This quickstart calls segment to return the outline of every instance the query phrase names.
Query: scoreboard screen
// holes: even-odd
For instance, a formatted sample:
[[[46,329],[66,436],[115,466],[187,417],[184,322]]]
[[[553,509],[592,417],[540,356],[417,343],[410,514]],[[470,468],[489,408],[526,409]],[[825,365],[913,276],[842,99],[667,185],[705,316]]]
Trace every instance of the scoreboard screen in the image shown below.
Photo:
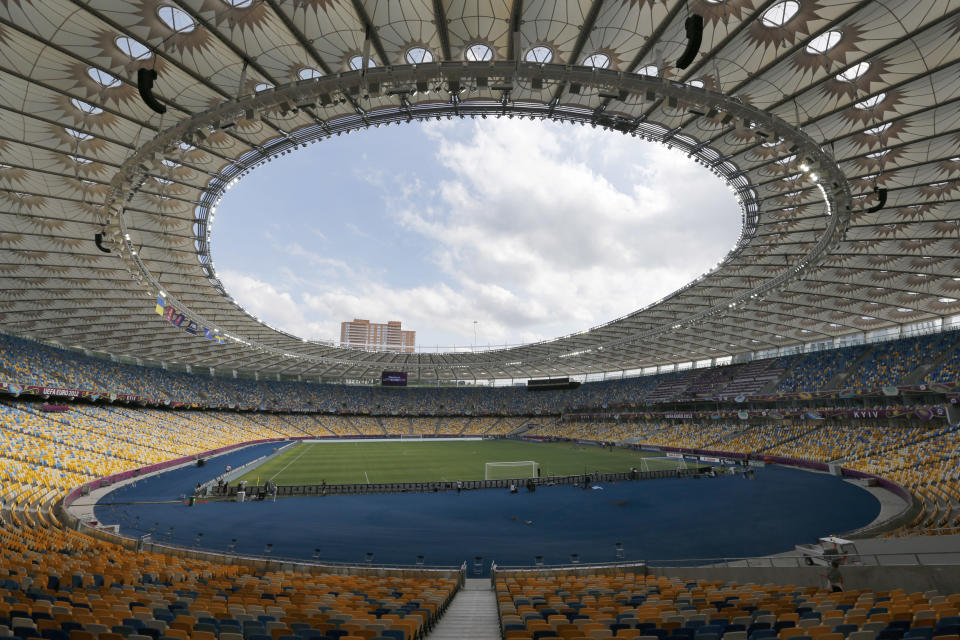
[[[407,372],[395,372],[383,371],[381,378],[381,386],[407,386]]]

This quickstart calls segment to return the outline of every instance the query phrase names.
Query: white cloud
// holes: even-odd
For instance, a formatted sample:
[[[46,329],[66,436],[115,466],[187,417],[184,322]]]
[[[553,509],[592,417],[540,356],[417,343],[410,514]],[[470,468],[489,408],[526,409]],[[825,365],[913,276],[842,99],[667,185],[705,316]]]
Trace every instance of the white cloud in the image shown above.
[[[445,131],[433,132],[443,164],[453,174],[439,184],[431,206],[423,206],[424,190],[402,199],[401,220],[408,229],[432,237],[437,247],[434,259],[458,291],[473,302],[472,316],[484,317],[484,336],[495,342],[547,338],[593,326],[633,310],[676,289],[715,263],[733,244],[739,229],[735,203],[724,185],[682,155],[658,146],[642,145],[632,138],[546,123],[508,121],[475,124],[468,140],[448,137]],[[603,172],[616,162],[620,180],[607,179]],[[613,182],[630,183],[628,189]]]
[[[349,264],[307,250],[295,240],[287,243],[287,254],[308,263],[311,271],[286,278],[289,291],[269,285],[258,275],[236,271],[221,273],[228,290],[250,310],[275,325],[300,335],[331,338],[339,335],[339,321],[359,316],[378,321],[397,319],[418,332],[418,344],[471,344],[476,319],[481,345],[523,342],[553,337],[594,326],[634,310],[678,288],[717,262],[734,243],[739,232],[739,214],[732,196],[721,182],[679,153],[618,134],[564,125],[505,120],[473,123],[432,123],[421,128],[434,145],[446,175],[385,176],[371,169],[364,184],[380,191],[394,228],[387,235],[415,234],[431,240],[433,273],[416,287],[387,286],[382,279],[385,266],[376,262],[377,247],[369,241],[358,244],[357,259]],[[366,233],[348,221],[344,226],[355,234]]]
[[[218,271],[218,275],[227,290],[248,312],[271,325],[301,336],[314,338],[322,336],[328,338],[332,335],[328,323],[310,321],[303,314],[304,307],[302,301],[298,303],[291,294],[277,290],[274,286],[255,277],[227,269]]]

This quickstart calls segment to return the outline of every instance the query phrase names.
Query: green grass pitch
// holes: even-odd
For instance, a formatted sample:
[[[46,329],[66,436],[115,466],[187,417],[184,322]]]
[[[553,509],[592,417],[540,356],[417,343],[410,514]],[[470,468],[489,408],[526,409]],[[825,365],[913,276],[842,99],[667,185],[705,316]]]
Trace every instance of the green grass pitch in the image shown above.
[[[646,457],[646,469],[676,469],[678,462],[654,458],[657,454],[617,448],[612,451],[596,446],[583,446],[576,448],[567,443],[538,443],[508,440],[481,441],[401,442],[329,442],[296,444],[276,457],[251,470],[240,479],[252,484],[273,480],[280,485],[311,485],[323,483],[333,484],[483,480],[485,462],[535,461],[540,464],[542,475],[571,475],[597,472],[627,472],[633,467],[641,468],[641,457]]]

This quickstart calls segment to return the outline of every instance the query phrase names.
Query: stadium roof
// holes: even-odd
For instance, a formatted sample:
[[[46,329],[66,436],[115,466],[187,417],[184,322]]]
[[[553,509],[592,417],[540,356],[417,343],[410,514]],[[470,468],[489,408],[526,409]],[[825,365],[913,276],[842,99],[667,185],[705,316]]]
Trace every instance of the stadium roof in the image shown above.
[[[382,370],[407,370],[420,380],[523,378],[626,370],[759,351],[960,314],[960,107],[960,1],[691,0],[136,0],[9,0],[0,5],[0,207],[0,331],[130,357],[211,367],[332,378],[372,378]],[[208,225],[222,189],[258,164],[338,132],[402,119],[500,113],[586,122],[678,146],[726,177],[742,202],[745,220],[740,242],[718,267],[660,302],[591,330],[541,343],[472,353],[373,353],[307,342],[264,325],[243,311],[220,286],[208,252]],[[683,71],[675,66],[687,44],[685,21],[692,12],[704,17],[703,43],[694,62]],[[157,70],[154,94],[167,109],[157,114],[137,94],[137,68]],[[190,313],[179,329],[153,311],[159,289]],[[191,319],[228,337],[223,344],[184,332]],[[812,174],[837,169],[845,176],[822,188]],[[102,231],[109,255],[93,243]],[[872,213],[880,188],[886,205]]]

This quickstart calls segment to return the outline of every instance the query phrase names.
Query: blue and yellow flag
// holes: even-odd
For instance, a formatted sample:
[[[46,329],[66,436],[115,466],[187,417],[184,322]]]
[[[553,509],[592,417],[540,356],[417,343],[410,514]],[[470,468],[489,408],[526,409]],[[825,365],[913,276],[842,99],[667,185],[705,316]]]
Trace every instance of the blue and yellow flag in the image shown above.
[[[163,296],[158,296],[155,308],[156,313],[160,315],[164,315],[165,306],[165,302]]]

